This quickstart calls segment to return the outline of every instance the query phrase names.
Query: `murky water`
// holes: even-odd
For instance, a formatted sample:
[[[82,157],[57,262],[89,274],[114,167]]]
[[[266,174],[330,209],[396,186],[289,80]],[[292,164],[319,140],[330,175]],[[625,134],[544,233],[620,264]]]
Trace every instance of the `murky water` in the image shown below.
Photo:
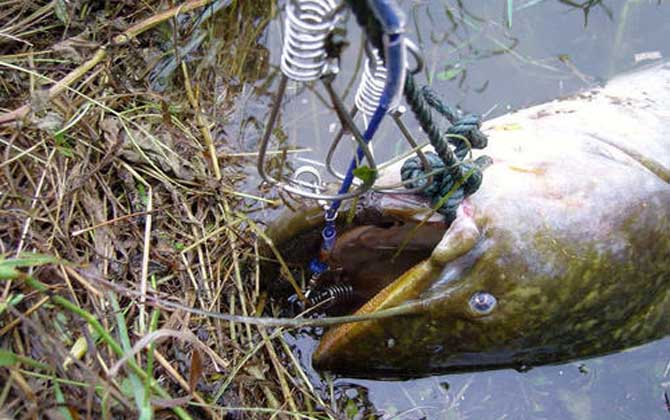
[[[591,8],[579,8],[558,0],[516,0],[509,29],[508,0],[477,1],[430,0],[426,1],[404,1],[402,5],[409,18],[409,36],[421,46],[427,66],[423,76],[444,99],[466,111],[494,116],[516,109],[573,93],[652,60],[670,57],[670,1],[594,1]],[[538,367],[524,373],[508,370],[439,376],[397,382],[334,378],[334,389],[339,405],[352,414],[376,413],[385,417],[471,419],[670,419],[664,391],[670,386],[670,341],[666,339],[617,354],[554,366]],[[334,116],[324,108],[312,90],[303,88],[290,90],[279,126],[292,147],[313,149],[294,156],[322,161],[334,129]],[[350,23],[348,35],[351,45],[345,53],[342,71],[337,80],[338,89],[343,92],[356,71],[360,34],[354,25]],[[376,138],[389,139],[375,148],[376,155],[383,159],[399,153],[405,146],[388,123]],[[328,396],[327,382],[309,367],[311,351],[315,344],[309,337],[297,336],[293,342],[313,379],[324,386],[324,396]],[[266,39],[273,64],[278,62],[280,24],[272,23]],[[260,133],[253,131],[245,134],[244,143],[251,151],[255,148]],[[338,164],[343,165],[351,156],[348,149],[338,156]],[[258,113],[257,105],[250,112]],[[269,103],[265,96],[261,103]]]

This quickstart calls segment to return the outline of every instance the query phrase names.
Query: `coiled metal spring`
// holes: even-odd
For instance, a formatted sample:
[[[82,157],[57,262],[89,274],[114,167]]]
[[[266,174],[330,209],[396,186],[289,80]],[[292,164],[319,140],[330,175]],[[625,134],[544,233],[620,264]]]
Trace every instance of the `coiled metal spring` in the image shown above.
[[[293,80],[303,82],[316,80],[322,75],[327,63],[327,55],[325,46],[328,36],[336,23],[337,3],[333,0],[302,0],[298,2],[291,0],[286,6],[285,33],[280,66],[281,70],[285,75]]]
[[[364,71],[355,98],[355,104],[358,110],[368,117],[374,113],[381,99],[385,85],[387,74],[387,70],[377,50],[373,50],[370,57],[366,58]]]
[[[349,284],[340,283],[316,288],[309,291],[306,296],[307,300],[306,303],[307,307],[313,307],[320,304],[323,309],[351,302],[355,296],[353,286]]]
[[[354,106],[350,112],[350,116],[354,118],[359,111],[365,118],[369,118],[375,111],[381,100],[387,77],[387,70],[378,50],[366,44],[365,51],[367,55],[364,68],[354,101]],[[404,111],[404,107],[400,107],[391,113],[393,120],[412,149],[420,158],[426,173],[431,173],[431,165],[409,131],[400,118]],[[384,187],[372,186],[373,191],[401,194],[413,194],[419,192],[432,184],[433,174],[425,176],[425,181],[414,188],[408,188],[409,182],[417,183],[418,179],[406,181],[402,184]],[[339,179],[343,179],[344,175],[336,171],[333,164],[334,155],[345,133],[344,126],[337,134],[331,144],[326,157],[326,167],[330,174]],[[405,40],[405,44],[416,60],[416,67],[411,70],[412,74],[419,72],[423,66],[423,61],[417,47],[410,40]]]
[[[278,187],[289,193],[312,199],[333,201],[347,199],[360,195],[371,187],[376,177],[376,164],[367,143],[347,112],[344,105],[332,86],[332,80],[337,72],[337,66],[330,65],[326,46],[328,38],[341,16],[341,9],[336,0],[289,0],[286,9],[286,17],[284,21],[285,35],[280,66],[282,72],[275,98],[259,147],[257,166],[258,173],[265,182]],[[327,194],[325,186],[321,184],[320,177],[317,169],[308,165],[297,171],[295,177],[285,180],[275,178],[265,171],[265,161],[269,141],[276,123],[289,79],[299,82],[309,82],[317,79],[321,80],[341,121],[353,134],[375,176],[352,191],[336,194]],[[301,175],[310,174],[315,182],[307,182]]]
[[[338,71],[339,57],[329,56],[328,47],[333,32],[343,15],[342,11],[345,4],[340,0],[287,0],[284,24],[285,31],[280,66],[282,72],[276,92],[275,99],[260,142],[257,165],[258,173],[264,181],[289,193],[330,203],[337,209],[340,201],[356,197],[373,188],[377,191],[409,194],[417,192],[423,187],[411,189],[404,188],[410,181],[392,186],[374,187],[378,170],[369,142],[377,128],[373,130],[367,140],[354,121],[355,116],[360,110],[366,125],[380,105],[389,79],[393,79],[396,86],[404,81],[404,71],[392,78],[385,62],[381,58],[381,52],[377,51],[368,43],[366,47],[367,60],[353,108],[349,111],[333,87],[333,82]],[[266,172],[265,165],[267,150],[280,110],[280,106],[290,79],[299,83],[320,80],[324,86],[342,126],[332,143],[326,158],[326,168],[334,177],[343,181],[342,188],[347,184],[351,184],[351,177],[345,183],[345,175],[337,172],[332,164],[333,156],[345,133],[351,134],[356,143],[358,156],[353,167],[364,161],[373,176],[364,178],[363,182],[353,180],[354,189],[350,191],[348,186],[336,194],[329,193],[327,186],[322,183],[319,171],[313,166],[307,165],[296,171],[293,177],[273,176]],[[389,43],[384,55],[395,59],[391,61],[397,70],[399,63],[404,63],[405,47],[414,57],[417,65],[409,72],[418,73],[423,65],[422,57],[417,47],[406,38],[400,37],[393,43]],[[401,13],[393,9],[394,2],[387,0],[370,0],[390,14],[389,28],[385,27],[385,32],[397,37],[404,25]],[[430,172],[429,163],[400,119],[402,112],[400,106],[390,114],[412,149],[420,157],[424,167]],[[394,96],[387,99],[390,110],[396,108]],[[423,186],[431,183],[432,175],[428,175],[428,180]]]

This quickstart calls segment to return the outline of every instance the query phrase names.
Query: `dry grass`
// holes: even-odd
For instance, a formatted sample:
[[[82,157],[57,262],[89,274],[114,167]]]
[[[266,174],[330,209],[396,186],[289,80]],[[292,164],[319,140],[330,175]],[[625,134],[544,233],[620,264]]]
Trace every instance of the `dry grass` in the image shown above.
[[[259,36],[275,11],[267,0],[233,1],[195,31],[193,21],[211,1],[201,0],[184,3],[0,0],[0,281],[0,416],[19,418],[194,418],[338,417],[320,397],[283,340],[281,330],[235,323],[154,304],[158,299],[205,311],[246,315],[273,314],[259,286],[257,241],[243,214],[267,206],[268,202],[238,193],[245,157],[233,157],[237,142],[227,136],[222,126],[244,81],[267,73],[265,50],[257,45]],[[158,61],[175,53],[196,57],[189,61]],[[169,45],[184,46],[197,37],[202,43],[178,51]]]

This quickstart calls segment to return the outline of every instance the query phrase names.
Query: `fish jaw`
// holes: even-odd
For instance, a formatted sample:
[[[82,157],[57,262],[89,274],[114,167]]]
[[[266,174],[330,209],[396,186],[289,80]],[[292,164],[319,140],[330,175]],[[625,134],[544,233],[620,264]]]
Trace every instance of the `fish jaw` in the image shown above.
[[[398,360],[410,361],[413,359],[404,353],[408,350],[412,351],[413,346],[397,340],[415,340],[406,334],[399,335],[387,334],[384,327],[388,322],[393,323],[408,324],[407,332],[419,331],[414,324],[424,324],[431,302],[418,300],[424,292],[441,280],[448,282],[456,279],[472,262],[471,251],[479,245],[482,239],[468,205],[464,205],[459,208],[456,219],[451,225],[429,257],[410,268],[356,311],[355,315],[367,315],[381,310],[406,306],[411,307],[409,315],[378,321],[367,321],[344,324],[330,330],[323,336],[317,349],[313,355],[313,363],[317,368],[339,371],[361,371],[364,365],[367,372],[397,371]],[[451,295],[451,301],[460,302],[464,289],[458,285],[450,287],[445,293]],[[455,317],[462,317],[464,308],[460,305],[452,305],[452,309],[443,305],[443,310]],[[402,363],[403,373],[412,371],[406,363]],[[447,263],[452,263],[447,271]],[[374,343],[368,348],[368,343]]]

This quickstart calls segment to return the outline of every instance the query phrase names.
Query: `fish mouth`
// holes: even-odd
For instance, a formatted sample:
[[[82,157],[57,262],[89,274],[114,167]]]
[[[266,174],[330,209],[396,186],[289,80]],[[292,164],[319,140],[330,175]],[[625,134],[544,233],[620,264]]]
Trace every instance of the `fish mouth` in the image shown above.
[[[399,356],[389,349],[380,350],[370,344],[382,342],[393,347],[393,336],[398,338],[398,347],[415,348],[405,339],[422,329],[420,325],[430,307],[425,300],[440,300],[441,317],[463,319],[462,304],[470,299],[468,288],[457,286],[456,293],[432,295],[434,286],[461,284],[461,274],[471,266],[472,247],[481,240],[473,217],[474,209],[467,200],[460,205],[456,219],[448,225],[442,215],[434,211],[427,200],[415,195],[374,194],[364,196],[352,212],[351,222],[347,222],[347,209],[343,209],[338,220],[336,244],[327,256],[328,270],[308,285],[308,306],[313,295],[326,296],[331,301],[317,302],[312,311],[330,316],[351,315],[368,315],[392,308],[393,319],[379,319],[346,323],[329,328],[322,336],[318,347],[312,355],[313,366],[318,369],[339,372],[348,371],[350,366],[380,372],[388,367],[381,358],[387,355],[406,357],[405,353]],[[275,243],[288,263],[305,267],[320,253],[323,215],[311,208],[290,213],[287,219],[267,231],[285,240]],[[389,335],[387,329],[388,324],[408,326]],[[360,366],[362,356],[375,366]],[[290,233],[279,228],[290,226]],[[320,223],[315,222],[317,215],[322,219]],[[446,263],[451,268],[444,272]],[[328,289],[331,293],[319,293]],[[415,331],[406,335],[403,331]],[[447,298],[450,303],[441,302]]]
[[[432,213],[428,202],[419,197],[386,195],[375,199],[375,204],[366,203],[355,216],[355,222],[340,229],[334,247],[327,256],[328,270],[311,286],[317,296],[320,290],[340,290],[339,296],[336,292],[332,297],[327,293],[320,296],[333,299],[324,305],[331,314],[341,315],[354,312],[374,298],[379,292],[398,279],[401,275],[429,257],[445,233],[447,226],[441,215]]]
[[[464,275],[487,248],[487,243],[483,240],[472,215],[474,210],[468,202],[463,202],[458,209],[456,219],[449,225],[442,221],[413,236],[414,241],[410,243],[425,253],[399,269],[400,273],[387,276],[378,290],[354,311],[354,315],[366,316],[376,314],[382,318],[342,324],[327,330],[311,358],[316,369],[338,372],[367,372],[390,377],[399,374],[396,364],[404,364],[407,368],[401,376],[407,375],[411,376],[424,370],[421,366],[413,366],[409,361],[419,354],[420,364],[434,355],[434,349],[442,347],[440,337],[434,337],[435,328],[440,328],[433,321],[438,318],[452,322],[470,322],[487,314],[471,314],[464,303],[471,299],[473,291]],[[406,240],[394,251],[403,257],[412,254],[404,247]],[[424,226],[420,223],[414,226],[409,221],[410,231],[416,232]],[[458,343],[452,343],[454,350],[462,348]]]
[[[431,209],[429,201],[419,196],[409,194],[367,193],[359,198],[354,208],[343,208],[338,218],[335,246],[325,256],[321,250],[321,230],[324,225],[323,210],[313,207],[305,207],[289,212],[269,227],[267,233],[290,266],[308,267],[310,262],[321,255],[328,268],[325,272],[312,278],[308,287],[307,306],[318,306],[317,310],[332,315],[352,314],[408,270],[430,257],[436,245],[441,241],[448,226],[440,214]]]

